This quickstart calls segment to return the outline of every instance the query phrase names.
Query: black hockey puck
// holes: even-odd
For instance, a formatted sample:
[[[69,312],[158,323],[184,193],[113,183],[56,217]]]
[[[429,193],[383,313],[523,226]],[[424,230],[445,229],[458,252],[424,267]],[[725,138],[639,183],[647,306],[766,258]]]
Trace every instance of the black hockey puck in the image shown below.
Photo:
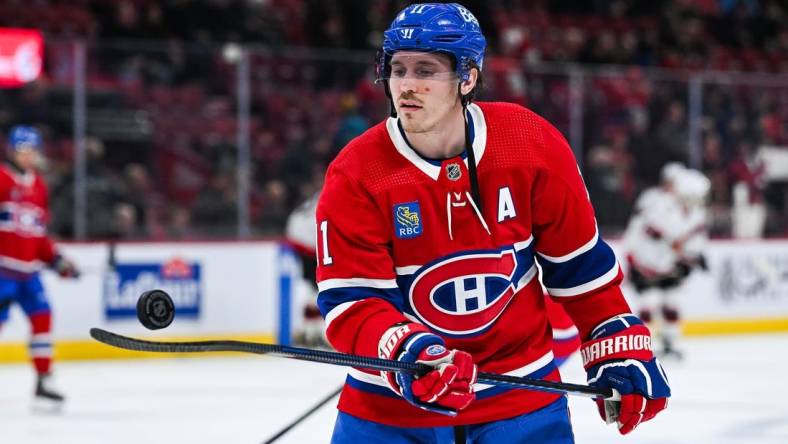
[[[163,329],[170,325],[174,319],[175,309],[173,300],[167,293],[162,290],[150,290],[143,293],[140,297],[137,303],[137,315],[140,322],[147,328],[152,330]]]

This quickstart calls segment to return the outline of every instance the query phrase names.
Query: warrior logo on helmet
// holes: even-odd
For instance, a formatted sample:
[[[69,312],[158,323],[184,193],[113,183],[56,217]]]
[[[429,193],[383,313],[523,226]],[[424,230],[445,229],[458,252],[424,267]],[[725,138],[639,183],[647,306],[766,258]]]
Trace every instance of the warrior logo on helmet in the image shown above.
[[[401,33],[403,39],[410,39],[413,37],[414,29],[401,29],[400,31],[400,35]]]

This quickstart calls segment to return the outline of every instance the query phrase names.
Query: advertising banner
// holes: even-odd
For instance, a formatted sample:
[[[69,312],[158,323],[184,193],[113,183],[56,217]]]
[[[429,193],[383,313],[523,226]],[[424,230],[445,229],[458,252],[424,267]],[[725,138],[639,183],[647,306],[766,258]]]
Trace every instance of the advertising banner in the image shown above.
[[[115,265],[114,270],[108,271],[105,282],[103,296],[105,317],[107,320],[136,319],[136,307],[138,299],[142,293],[151,289],[160,289],[166,292],[172,297],[179,318],[187,317],[193,319],[199,318],[202,285],[200,264],[196,262],[188,263],[184,260],[179,258],[174,258],[162,263],[119,263]]]
[[[39,77],[42,71],[44,55],[44,49],[43,36],[39,31],[30,29],[0,28],[0,88],[9,88],[18,87],[35,80]]]

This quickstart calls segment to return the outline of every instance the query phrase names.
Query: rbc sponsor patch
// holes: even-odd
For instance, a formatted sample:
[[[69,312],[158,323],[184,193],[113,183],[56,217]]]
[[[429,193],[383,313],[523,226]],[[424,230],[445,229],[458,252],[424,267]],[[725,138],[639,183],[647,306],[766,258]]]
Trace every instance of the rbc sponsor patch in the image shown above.
[[[416,237],[422,235],[423,226],[418,202],[412,202],[410,203],[398,204],[394,206],[394,219],[395,235],[401,239],[407,239]]]

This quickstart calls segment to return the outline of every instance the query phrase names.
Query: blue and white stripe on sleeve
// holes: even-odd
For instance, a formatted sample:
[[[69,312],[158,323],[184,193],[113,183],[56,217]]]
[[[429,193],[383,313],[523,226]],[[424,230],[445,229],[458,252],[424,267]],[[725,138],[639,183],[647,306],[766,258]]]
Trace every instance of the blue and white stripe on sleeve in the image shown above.
[[[540,253],[536,256],[543,272],[543,283],[552,297],[572,297],[593,291],[604,286],[614,280],[619,275],[619,266],[613,250],[597,234],[589,242],[570,253],[559,257],[550,256]]]
[[[379,298],[389,302],[402,312],[403,308],[403,299],[395,279],[382,279],[348,278],[346,279],[328,279],[318,283],[318,308],[328,324],[342,312],[355,302],[370,298]]]

